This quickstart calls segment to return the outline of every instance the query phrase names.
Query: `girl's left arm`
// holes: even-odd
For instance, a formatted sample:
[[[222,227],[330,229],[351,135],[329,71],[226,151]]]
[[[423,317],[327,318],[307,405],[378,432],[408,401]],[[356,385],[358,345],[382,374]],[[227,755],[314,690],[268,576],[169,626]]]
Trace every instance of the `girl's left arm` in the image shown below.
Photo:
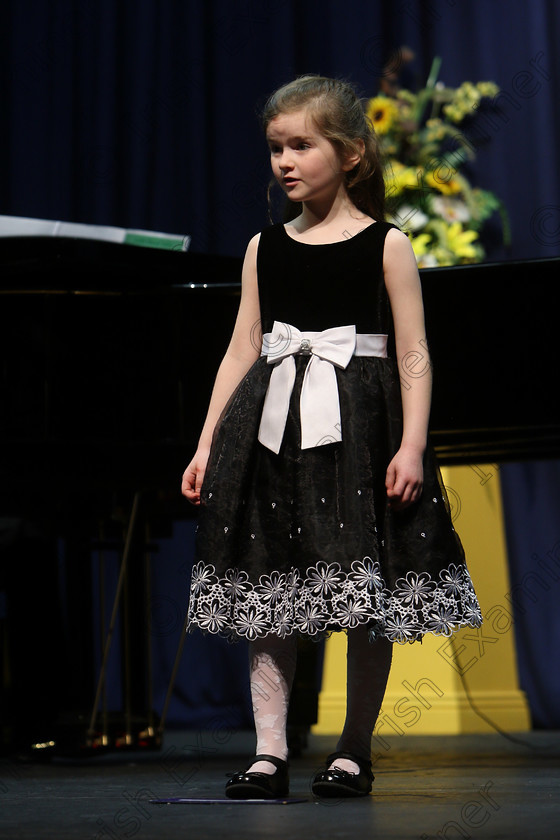
[[[425,332],[424,312],[420,280],[415,256],[407,236],[396,229],[390,229],[386,238],[383,263],[385,282],[391,305],[395,330],[396,353],[400,376],[403,411],[403,433],[400,447],[387,468],[386,486],[389,503],[395,510],[403,509],[417,500],[422,492],[423,480],[423,457],[427,442],[432,386],[431,366]]]

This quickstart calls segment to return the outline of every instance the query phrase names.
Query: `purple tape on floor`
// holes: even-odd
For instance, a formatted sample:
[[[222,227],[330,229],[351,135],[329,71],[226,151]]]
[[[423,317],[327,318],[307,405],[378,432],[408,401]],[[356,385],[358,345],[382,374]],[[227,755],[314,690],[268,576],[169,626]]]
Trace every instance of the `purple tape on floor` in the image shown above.
[[[198,805],[203,804],[281,804],[285,805],[308,802],[308,798],[259,799],[232,799],[226,798],[220,799],[180,798],[170,798],[166,799],[159,799],[149,800],[150,804],[194,804]]]

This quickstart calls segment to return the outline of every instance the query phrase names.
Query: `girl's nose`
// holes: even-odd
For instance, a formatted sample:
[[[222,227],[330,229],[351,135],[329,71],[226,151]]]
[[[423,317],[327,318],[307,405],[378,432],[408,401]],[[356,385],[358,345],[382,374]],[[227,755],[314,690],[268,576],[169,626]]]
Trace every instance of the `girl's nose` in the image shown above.
[[[290,150],[284,150],[280,156],[279,165],[280,170],[290,170],[293,166],[292,156],[291,155]]]

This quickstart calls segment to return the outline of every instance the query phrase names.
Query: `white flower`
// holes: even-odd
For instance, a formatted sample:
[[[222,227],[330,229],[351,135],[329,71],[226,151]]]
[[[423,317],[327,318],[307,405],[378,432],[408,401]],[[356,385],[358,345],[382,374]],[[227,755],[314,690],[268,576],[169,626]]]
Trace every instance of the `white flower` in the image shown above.
[[[319,605],[312,604],[307,600],[303,605],[298,607],[296,620],[298,629],[303,633],[314,634],[324,629],[326,622],[326,617],[321,611]]]
[[[432,206],[433,212],[442,217],[447,223],[460,222],[466,222],[471,219],[471,215],[467,206],[464,202],[459,199],[445,196],[437,196],[432,198]]]
[[[292,632],[290,620],[290,614],[287,607],[279,607],[275,613],[275,631],[280,638],[284,638]]]
[[[427,253],[418,258],[417,263],[419,268],[428,268],[435,267],[439,265],[437,258],[433,254]]]
[[[482,615],[476,598],[473,598],[466,603],[464,610],[464,617],[469,626],[480,627],[482,623]]]
[[[367,618],[367,612],[365,600],[362,596],[356,597],[350,593],[345,600],[341,600],[336,603],[334,612],[334,616],[340,623],[343,627],[353,628],[357,626]]]
[[[270,575],[261,575],[260,582],[255,588],[255,592],[262,596],[263,600],[272,606],[276,606],[282,599],[284,591],[285,575],[274,570]]]
[[[457,616],[453,610],[440,605],[436,610],[431,611],[428,615],[428,620],[426,624],[427,629],[437,635],[451,635],[457,622]]]
[[[349,579],[354,582],[358,589],[366,589],[371,592],[380,591],[384,588],[384,582],[382,578],[378,561],[374,561],[369,557],[365,557],[360,561],[352,561],[352,567],[353,571],[349,574]]]
[[[337,563],[328,564],[323,561],[319,561],[314,569],[312,566],[307,569],[307,577],[306,584],[314,595],[320,595],[327,596],[330,594],[336,594],[342,591],[343,576],[340,572],[340,565]]]
[[[201,604],[199,611],[198,622],[201,629],[213,633],[219,633],[225,628],[227,620],[227,608],[220,605],[218,599],[214,599],[211,604],[205,603]]]
[[[414,621],[413,617],[409,615],[405,615],[395,612],[393,616],[387,619],[386,626],[386,633],[387,637],[390,641],[394,641],[401,643],[413,640],[417,635],[418,630],[414,625]]]
[[[297,569],[293,569],[287,574],[286,585],[289,600],[293,603],[297,598],[300,590],[303,584],[298,572]]]
[[[194,594],[199,594],[208,591],[209,587],[215,584],[217,581],[215,574],[215,567],[212,565],[205,566],[201,561],[193,567],[191,579],[191,588]]]
[[[403,204],[398,207],[392,216],[388,220],[403,229],[412,231],[413,232],[421,229],[428,223],[429,217],[420,209],[411,205]]]
[[[242,601],[246,599],[251,589],[251,585],[248,581],[248,576],[247,572],[235,569],[228,569],[225,573],[225,578],[220,582],[229,597],[234,600],[238,600]]]
[[[414,572],[408,572],[405,577],[397,579],[397,586],[394,593],[404,605],[413,605],[416,609],[419,604],[423,604],[432,599],[433,597],[432,593],[436,586],[429,573],[425,572],[418,574]]]
[[[269,628],[265,611],[257,611],[256,606],[250,606],[246,609],[240,609],[235,620],[235,625],[240,635],[245,636],[248,640],[253,641],[259,636],[264,636]]]
[[[463,575],[462,568],[458,567],[454,564],[451,564],[448,569],[440,570],[440,577],[443,584],[443,588],[447,596],[455,596],[460,594],[463,582]]]

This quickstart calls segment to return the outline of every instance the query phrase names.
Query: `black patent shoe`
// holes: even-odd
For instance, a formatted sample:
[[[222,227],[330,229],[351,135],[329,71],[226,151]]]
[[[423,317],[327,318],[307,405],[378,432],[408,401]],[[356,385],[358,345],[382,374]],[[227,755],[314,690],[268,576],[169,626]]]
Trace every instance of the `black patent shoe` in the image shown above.
[[[328,756],[326,763],[327,769],[319,771],[315,776],[312,783],[312,791],[315,796],[326,798],[334,798],[366,796],[370,793],[374,776],[371,769],[371,761],[360,758],[346,752],[336,752]],[[341,758],[351,760],[359,766],[361,772],[357,774],[335,767],[329,769],[331,764]]]
[[[225,793],[228,798],[239,799],[274,799],[287,796],[289,792],[288,763],[272,755],[262,754],[254,757],[246,770],[233,774],[226,784]],[[250,772],[249,768],[258,761],[268,761],[277,767],[276,773],[270,774],[262,772]]]

